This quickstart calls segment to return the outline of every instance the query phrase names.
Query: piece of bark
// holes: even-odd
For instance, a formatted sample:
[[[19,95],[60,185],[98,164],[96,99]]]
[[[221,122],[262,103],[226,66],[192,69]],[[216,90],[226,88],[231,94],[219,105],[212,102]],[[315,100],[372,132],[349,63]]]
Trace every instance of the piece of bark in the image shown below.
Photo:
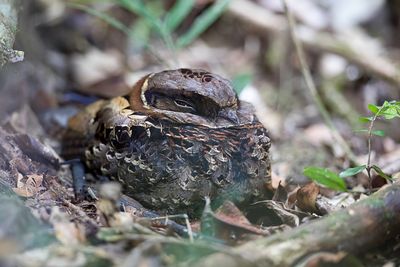
[[[17,62],[23,60],[24,54],[22,51],[13,50],[12,48],[14,43],[16,31],[17,31],[17,0],[0,0],[0,67],[9,62]]]
[[[334,213],[318,220],[313,221],[288,231],[253,241],[234,249],[231,254],[215,253],[203,259],[194,266],[278,266],[282,267],[291,266],[303,258],[314,253],[324,251],[334,252],[341,251],[355,254],[377,247],[394,238],[400,233],[400,181],[382,189],[369,197],[354,204],[343,210]]]

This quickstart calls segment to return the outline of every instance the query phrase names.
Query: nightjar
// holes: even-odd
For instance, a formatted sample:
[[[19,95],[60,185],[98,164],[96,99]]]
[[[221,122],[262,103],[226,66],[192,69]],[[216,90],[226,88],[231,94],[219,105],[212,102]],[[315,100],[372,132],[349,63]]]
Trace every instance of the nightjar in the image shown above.
[[[126,194],[136,199],[148,208],[170,214],[186,213],[192,216],[198,216],[204,205],[204,197],[209,196],[213,203],[228,199],[240,204],[247,203],[262,198],[265,192],[265,184],[270,178],[270,159],[269,155],[270,139],[267,131],[257,119],[251,104],[238,100],[230,82],[220,76],[203,70],[193,69],[177,69],[164,71],[147,75],[137,82],[129,95],[94,102],[69,120],[69,131],[74,133],[74,139],[64,144],[69,151],[73,151],[76,143],[80,144],[77,150],[89,171],[100,176],[106,176],[121,183]]]

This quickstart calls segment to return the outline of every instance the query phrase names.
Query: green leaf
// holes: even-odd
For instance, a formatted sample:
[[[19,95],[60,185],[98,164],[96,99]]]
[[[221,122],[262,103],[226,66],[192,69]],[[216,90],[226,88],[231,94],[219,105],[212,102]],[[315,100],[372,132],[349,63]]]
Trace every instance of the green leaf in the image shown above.
[[[381,111],[381,116],[385,117],[385,119],[391,119],[400,117],[400,107],[397,107],[396,105],[392,105],[388,107],[382,112]]]
[[[391,181],[394,179],[389,175],[388,175],[385,173],[384,173],[382,169],[376,165],[372,165],[371,167],[378,173],[378,175],[389,181]]]
[[[361,117],[360,116],[359,121],[363,123],[368,123],[372,121],[373,119],[373,117]]]
[[[178,38],[177,43],[178,47],[182,48],[188,45],[192,42],[210,26],[214,22],[218,19],[227,6],[230,0],[216,0],[214,4],[202,13],[194,22],[188,31],[184,34]]]
[[[388,119],[399,118],[400,116],[400,102],[398,101],[385,101],[382,106],[378,107],[378,112],[374,114],[377,116],[385,117],[383,118],[390,120]]]
[[[245,74],[240,74],[236,76],[232,79],[232,85],[238,95],[251,81],[252,79],[253,78],[251,74],[247,73],[243,73]]]
[[[166,28],[170,33],[174,31],[190,13],[194,5],[195,1],[193,0],[178,0],[174,5],[169,11],[166,16],[165,21],[165,26]]]
[[[349,168],[341,172],[339,175],[341,178],[352,176],[353,176],[361,172],[366,169],[366,165],[361,165],[363,166],[352,167],[354,168]]]
[[[324,168],[314,167],[306,167],[303,172],[304,175],[317,183],[334,190],[343,191],[347,191],[346,185],[343,179],[341,178],[335,173],[329,170]]]
[[[390,106],[389,102],[388,101],[384,101],[383,105],[381,106],[376,106],[380,109],[379,110],[377,114],[378,115],[382,114],[381,113],[386,111]]]
[[[385,136],[385,132],[382,130],[375,130],[371,132],[373,135],[380,136],[381,137]]]
[[[379,107],[375,105],[371,104],[368,104],[368,108],[371,112],[375,114],[379,111]]]

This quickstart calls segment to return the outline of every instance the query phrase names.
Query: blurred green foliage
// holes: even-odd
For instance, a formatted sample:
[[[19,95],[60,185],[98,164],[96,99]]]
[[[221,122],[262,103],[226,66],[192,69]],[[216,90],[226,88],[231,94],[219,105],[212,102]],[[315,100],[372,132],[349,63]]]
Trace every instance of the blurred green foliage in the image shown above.
[[[152,49],[151,44],[151,37],[155,36],[160,38],[169,50],[173,53],[189,45],[195,40],[215,22],[221,15],[231,0],[217,0],[198,15],[184,33],[178,34],[176,30],[191,13],[195,6],[195,0],[177,0],[171,8],[167,10],[164,9],[163,0],[151,0],[147,1],[139,0],[82,0],[68,3],[71,7],[82,10],[103,20],[113,27],[123,32],[135,41],[135,46],[141,48]],[[104,12],[96,10],[94,4],[103,3],[114,4],[120,6],[139,17],[131,25],[127,25],[110,15]]]

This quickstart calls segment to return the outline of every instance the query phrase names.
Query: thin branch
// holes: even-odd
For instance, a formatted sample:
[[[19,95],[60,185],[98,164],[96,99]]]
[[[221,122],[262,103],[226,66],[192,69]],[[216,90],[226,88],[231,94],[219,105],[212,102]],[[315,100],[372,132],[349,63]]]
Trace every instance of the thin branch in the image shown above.
[[[370,196],[353,204],[345,209],[340,210],[316,220],[311,221],[295,228],[263,238],[248,242],[232,250],[238,257],[218,253],[202,258],[198,263],[190,265],[193,267],[207,266],[211,267],[230,266],[236,267],[243,266],[265,266],[276,267],[305,266],[304,262],[314,253],[326,251],[333,252],[358,253],[363,254],[370,249],[379,247],[395,239],[400,232],[400,182],[395,182]]]
[[[351,41],[348,37],[338,33],[326,33],[317,31],[307,27],[298,27],[297,38],[303,43],[306,48],[339,55],[343,57],[350,62],[357,65],[372,75],[379,77],[397,86],[400,86],[400,69],[386,56],[367,49],[361,49],[352,45]],[[228,8],[227,13],[243,22],[251,25],[253,29],[257,29],[261,32],[271,34],[278,34],[287,29],[287,21],[280,15],[275,14],[257,4],[247,0],[236,0],[231,2]]]
[[[299,61],[301,66],[301,70],[305,80],[306,85],[316,105],[324,120],[326,125],[331,129],[333,137],[338,143],[347,155],[353,162],[357,161],[355,156],[346,142],[340,134],[336,128],[330,116],[321,99],[317,90],[314,82],[312,78],[310,70],[305,58],[304,52],[301,41],[297,37],[295,31],[295,22],[292,14],[287,4],[287,0],[282,0],[287,17],[290,35],[294,44]]]
[[[372,169],[371,164],[371,148],[372,134],[372,130],[374,126],[374,122],[375,122],[379,114],[379,110],[373,117],[368,128],[368,156],[366,168],[369,180],[369,188],[370,192],[372,189],[372,185],[371,170]]]

